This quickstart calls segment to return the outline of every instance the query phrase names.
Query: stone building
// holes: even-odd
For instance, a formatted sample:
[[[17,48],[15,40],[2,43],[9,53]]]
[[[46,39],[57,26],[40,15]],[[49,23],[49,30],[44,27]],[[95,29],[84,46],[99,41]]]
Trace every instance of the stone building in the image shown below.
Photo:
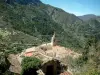
[[[10,71],[15,73],[20,74],[21,70],[21,62],[23,58],[23,56],[28,57],[35,57],[42,60],[44,62],[41,64],[42,66],[37,72],[38,75],[65,75],[63,74],[68,75],[72,75],[71,73],[67,71],[68,69],[68,68],[67,64],[63,61],[67,59],[65,58],[69,56],[72,57],[74,59],[79,57],[81,54],[79,54],[67,48],[56,45],[58,44],[54,41],[56,41],[55,36],[55,32],[52,38],[50,43],[42,44],[42,45],[30,48],[29,48],[25,50],[21,53],[16,55],[12,55],[14,54],[9,55],[8,59],[13,66],[10,66]]]

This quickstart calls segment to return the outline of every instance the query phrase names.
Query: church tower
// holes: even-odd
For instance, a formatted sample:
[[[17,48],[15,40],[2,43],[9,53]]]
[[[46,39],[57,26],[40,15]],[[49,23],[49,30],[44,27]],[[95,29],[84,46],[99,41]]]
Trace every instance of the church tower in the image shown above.
[[[51,39],[51,44],[52,46],[56,46],[56,40],[55,31]]]

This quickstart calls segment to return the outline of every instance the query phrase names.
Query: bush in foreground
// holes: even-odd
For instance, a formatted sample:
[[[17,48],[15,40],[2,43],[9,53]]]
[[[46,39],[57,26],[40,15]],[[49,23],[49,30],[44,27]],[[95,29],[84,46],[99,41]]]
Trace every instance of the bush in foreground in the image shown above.
[[[28,74],[31,75],[31,74],[35,74],[37,69],[38,70],[41,67],[41,63],[43,62],[39,59],[34,57],[26,57],[22,60],[22,63],[21,66],[22,66],[22,72],[21,72],[21,75],[25,75]],[[30,74],[29,73],[30,73]]]

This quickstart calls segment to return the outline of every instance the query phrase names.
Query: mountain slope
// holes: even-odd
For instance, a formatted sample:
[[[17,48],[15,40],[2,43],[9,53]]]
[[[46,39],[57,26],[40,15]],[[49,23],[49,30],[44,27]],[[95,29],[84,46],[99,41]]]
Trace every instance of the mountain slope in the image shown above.
[[[46,10],[47,8],[46,12],[51,16],[54,21],[62,25],[72,24],[77,21],[81,21],[81,19],[80,19],[73,14],[68,13],[61,9],[53,7],[54,6],[46,5],[47,6]]]
[[[5,28],[6,27],[14,28],[13,29],[21,31],[27,34],[29,34],[33,36],[37,37],[42,40],[47,41],[49,38],[50,40],[50,38],[54,31],[58,32],[57,33],[57,34],[64,31],[63,30],[63,29],[49,17],[49,15],[44,12],[44,11],[40,9],[40,6],[28,5],[18,5],[18,4],[11,6],[13,5],[2,5],[1,3],[1,7],[0,9],[4,11],[1,11],[1,17],[0,15],[1,19],[0,23],[1,22],[3,22],[1,26],[1,27]],[[58,29],[61,31],[56,30]],[[43,39],[44,38],[46,39]]]
[[[17,30],[21,32],[25,32],[23,33],[28,34],[37,38],[42,41],[46,42],[50,40],[50,38],[55,30],[56,34],[58,40],[60,44],[61,45],[69,47],[74,47],[78,48],[83,47],[83,44],[84,46],[86,42],[85,41],[86,37],[85,39],[84,35],[86,31],[90,34],[92,34],[92,32],[88,31],[90,26],[88,22],[86,23],[85,23],[80,19],[74,15],[72,14],[70,14],[62,10],[63,9],[56,8],[52,6],[43,4],[41,1],[40,4],[36,5],[32,4],[29,2],[31,4],[28,4],[24,5],[19,3],[11,5],[7,4],[3,5],[1,3],[1,7],[0,9],[4,11],[1,11],[1,15],[4,15],[2,16],[1,17],[1,23],[3,19],[3,22],[2,27],[9,27],[13,29]],[[31,1],[31,2],[33,1],[33,3],[37,1],[38,4],[38,0],[32,0]],[[95,24],[92,25],[92,26],[93,27]],[[17,0],[19,1],[21,0]]]
[[[52,35],[55,30],[57,37],[57,38],[60,42],[59,43],[65,46],[70,46],[70,47],[74,46],[79,47],[78,41],[77,37],[73,37],[74,35],[77,36],[73,32],[77,33],[76,32],[75,28],[79,27],[75,25],[77,22],[83,22],[80,19],[73,15],[65,12],[62,10],[61,9],[50,6],[44,4],[34,5],[35,4],[24,5],[18,4],[10,5],[4,4],[6,5],[1,5],[1,10],[4,10],[3,12],[1,11],[2,16],[3,15],[2,19],[7,26],[19,31],[24,32],[26,34],[30,34],[28,35],[34,36],[38,38],[43,41],[48,41]],[[63,42],[62,42],[63,40],[67,40]],[[74,31],[71,31],[72,30]]]
[[[78,30],[79,27],[81,27],[81,25],[83,22],[83,21],[74,15],[66,12],[64,10],[57,8],[54,7],[49,5],[44,5],[46,6],[42,8],[49,14],[49,15],[56,23],[60,24],[66,33],[64,37],[68,37],[66,39],[62,39],[67,41],[65,41],[67,45],[68,46],[72,46],[70,47],[74,46],[75,47],[80,46],[79,43],[80,40],[79,37],[77,37],[79,33]]]
[[[96,19],[100,22],[100,17],[99,15]]]

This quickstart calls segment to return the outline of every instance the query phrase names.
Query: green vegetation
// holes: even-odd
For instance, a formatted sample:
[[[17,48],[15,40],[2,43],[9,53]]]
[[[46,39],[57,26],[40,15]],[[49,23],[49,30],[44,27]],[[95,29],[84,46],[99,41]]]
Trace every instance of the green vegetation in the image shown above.
[[[32,72],[34,74],[36,70],[38,70],[41,66],[42,61],[39,59],[32,57],[25,57],[22,61],[22,70],[21,75],[25,75],[23,74],[27,75],[28,74],[32,75]],[[31,70],[32,70],[32,71],[31,72]],[[35,75],[36,75],[36,74],[35,73]]]
[[[13,48],[14,47],[9,46],[11,45],[10,39],[11,40],[9,36],[10,36],[10,32],[5,29],[1,29],[0,27],[0,75],[15,75],[9,71],[9,68],[11,64],[10,63],[7,58],[9,53],[11,53],[11,52]],[[13,53],[15,53],[14,51]]]
[[[72,68],[80,69],[78,70],[80,73],[75,72],[75,75],[99,75],[100,73],[99,68],[100,70],[99,65],[100,67],[100,61],[99,57],[100,53],[100,49],[99,51],[100,47],[99,44],[100,42],[98,41],[96,36],[90,36],[92,37],[88,40],[86,45],[82,52],[83,56],[82,54],[82,57],[78,58],[80,59],[74,60],[69,61],[72,62],[71,65]]]
[[[4,75],[8,73],[8,67],[6,59],[8,54],[14,53],[15,54],[20,53],[22,50],[35,45],[35,46],[40,44],[44,42],[49,42],[52,35],[55,30],[57,39],[58,40],[60,45],[70,48],[78,52],[84,54],[79,59],[75,60],[70,60],[69,64],[71,68],[75,69],[75,73],[81,75],[99,75],[100,73],[99,69],[100,69],[100,46],[100,21],[99,17],[92,19],[88,21],[84,22],[77,17],[75,15],[64,12],[62,9],[56,8],[49,5],[46,5],[40,2],[39,4],[28,4],[24,5],[16,3],[12,4],[13,5],[5,3],[5,0],[0,0],[0,75]],[[25,70],[29,68],[33,68],[38,69],[40,65],[40,60],[39,60],[35,58],[34,59],[30,58],[25,58],[23,63],[25,63],[21,65],[24,66],[23,69],[22,73],[24,73]],[[2,71],[3,68],[4,72]],[[35,63],[36,61],[37,63],[37,64]],[[76,72],[79,71],[78,73]],[[8,0],[10,1],[12,0]]]
[[[25,32],[23,33],[28,34],[37,38],[43,42],[47,42],[50,41],[50,38],[55,30],[57,37],[57,39],[60,41],[59,44],[64,46],[73,47],[80,47],[78,39],[75,36],[73,39],[73,34],[72,34],[74,31],[73,32],[69,30],[73,30],[73,28],[68,28],[71,26],[69,26],[70,24],[66,22],[66,24],[68,26],[64,27],[65,25],[65,23],[64,25],[58,22],[55,22],[51,16],[49,15],[48,10],[50,8],[46,8],[46,5],[42,4],[38,5],[39,6],[33,5],[26,5],[14,4],[16,5],[11,6],[13,5],[3,5],[2,7],[6,9],[6,10],[3,11],[4,14],[3,15],[2,19],[5,24],[6,22],[6,25],[1,27],[8,27],[12,29],[17,30],[21,32]],[[69,15],[68,13],[66,16],[66,18],[70,18],[68,17],[67,16]],[[71,21],[70,23],[74,23],[76,20],[75,21]],[[77,20],[78,18],[74,16],[74,19],[76,18]],[[55,10],[59,12],[59,9]],[[73,19],[73,18],[72,16],[70,20]],[[65,12],[63,11],[60,12],[64,12],[65,15]],[[61,19],[63,18],[62,16]],[[61,22],[63,23],[65,22]],[[66,41],[63,41],[64,40]]]

